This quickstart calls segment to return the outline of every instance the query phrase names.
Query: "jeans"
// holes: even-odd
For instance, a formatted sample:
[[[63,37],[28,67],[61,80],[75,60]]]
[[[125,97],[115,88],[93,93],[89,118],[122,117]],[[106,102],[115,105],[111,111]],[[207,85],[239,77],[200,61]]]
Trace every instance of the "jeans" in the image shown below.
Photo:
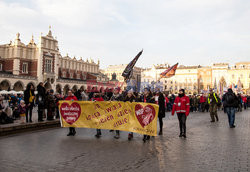
[[[228,116],[229,125],[232,126],[234,125],[235,119],[235,108],[233,107],[226,107],[226,111]]]

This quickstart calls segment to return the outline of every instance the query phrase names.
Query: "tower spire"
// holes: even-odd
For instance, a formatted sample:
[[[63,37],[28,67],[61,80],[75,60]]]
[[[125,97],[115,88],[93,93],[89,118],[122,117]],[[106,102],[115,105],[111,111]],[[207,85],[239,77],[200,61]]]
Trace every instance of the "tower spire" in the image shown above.
[[[51,26],[50,24],[49,27],[49,31],[47,35],[48,37],[52,37]]]

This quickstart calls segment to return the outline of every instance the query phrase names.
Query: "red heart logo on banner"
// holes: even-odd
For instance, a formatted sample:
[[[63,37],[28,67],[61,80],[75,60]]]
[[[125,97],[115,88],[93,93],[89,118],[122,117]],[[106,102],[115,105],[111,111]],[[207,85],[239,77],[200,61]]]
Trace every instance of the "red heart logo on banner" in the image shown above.
[[[77,121],[80,116],[81,112],[81,108],[79,104],[75,102],[70,105],[67,103],[62,103],[61,107],[60,108],[60,112],[62,117],[67,123],[71,125]]]
[[[155,117],[155,110],[153,106],[152,105],[148,105],[144,107],[140,104],[136,104],[135,109],[135,113],[137,118],[139,122],[143,128],[152,122]]]

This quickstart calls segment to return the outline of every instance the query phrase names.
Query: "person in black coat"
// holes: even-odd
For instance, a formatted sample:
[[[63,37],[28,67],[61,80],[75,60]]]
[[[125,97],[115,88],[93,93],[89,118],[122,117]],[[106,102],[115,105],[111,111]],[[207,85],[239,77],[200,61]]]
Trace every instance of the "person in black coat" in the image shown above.
[[[32,84],[28,84],[25,91],[24,92],[24,100],[27,107],[26,108],[26,122],[29,123],[27,122],[32,122],[32,112],[34,104],[34,88]],[[28,119],[28,115],[29,113],[29,117]]]
[[[151,103],[155,103],[155,100],[152,93],[149,88],[145,88],[144,90],[144,94],[141,96],[140,101],[140,102]],[[146,142],[148,140],[150,140],[150,136],[148,135],[144,135],[143,137],[143,141]]]
[[[235,113],[236,109],[238,106],[238,99],[237,97],[233,92],[231,88],[229,88],[227,93],[223,95],[222,99],[224,108],[227,113],[228,117],[229,127],[231,128],[235,128],[234,121],[235,123]]]
[[[158,116],[160,127],[159,135],[162,135],[163,121],[164,116],[165,118],[165,99],[163,93],[162,94],[159,90],[156,94],[155,99],[156,102],[159,106],[159,111]]]
[[[43,117],[45,104],[46,92],[46,88],[45,90],[44,85],[41,81],[37,87],[37,93],[36,102],[38,106],[38,121],[41,122],[43,121]]]

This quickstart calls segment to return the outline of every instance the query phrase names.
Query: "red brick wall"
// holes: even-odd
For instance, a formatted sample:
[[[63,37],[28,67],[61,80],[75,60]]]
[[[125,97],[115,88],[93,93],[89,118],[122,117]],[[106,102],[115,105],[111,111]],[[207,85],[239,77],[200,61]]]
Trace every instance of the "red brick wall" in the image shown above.
[[[7,60],[8,59],[4,60],[3,67],[3,71],[9,72],[13,72],[13,60],[11,59],[10,61],[9,59]]]
[[[30,64],[28,68],[29,68],[29,74],[32,76],[37,77],[37,60],[34,60],[29,63]]]

